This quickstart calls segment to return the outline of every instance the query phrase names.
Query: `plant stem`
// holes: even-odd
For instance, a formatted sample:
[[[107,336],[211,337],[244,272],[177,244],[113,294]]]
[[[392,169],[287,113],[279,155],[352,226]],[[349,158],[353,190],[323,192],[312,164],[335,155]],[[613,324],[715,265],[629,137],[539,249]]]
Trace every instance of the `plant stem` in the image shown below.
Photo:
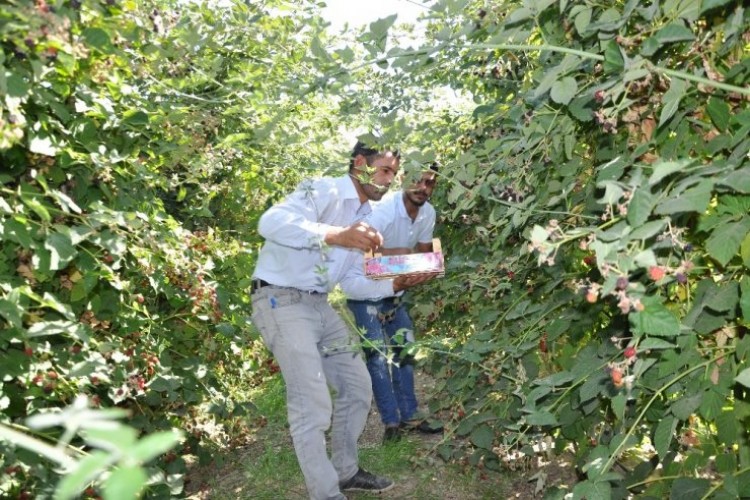
[[[516,44],[473,44],[455,47],[470,50],[484,50],[489,49],[513,51],[542,51],[563,53],[603,62],[606,58],[602,55],[571,48],[544,44],[540,45]],[[665,68],[656,65],[646,60],[646,65],[651,71],[673,77],[683,79],[715,88],[750,96],[750,87],[745,88],[716,81],[682,71]],[[406,51],[390,56],[382,57],[372,61],[368,61],[364,65],[383,62],[393,58],[399,57],[430,54],[445,48],[447,43],[434,47],[410,51]]]
[[[706,500],[711,497],[712,494],[721,487],[725,483],[721,482],[717,482],[700,500]],[[734,475],[735,477],[744,473],[750,471],[750,467],[746,467],[743,469],[741,469],[735,472]]]
[[[71,469],[77,462],[62,450],[11,428],[0,422],[0,439],[2,439],[31,451],[39,455],[43,456],[67,469]]]
[[[720,358],[732,353],[730,352],[725,352],[690,368],[674,377],[655,392],[643,408],[620,443],[612,453],[604,465],[601,470],[606,472],[611,467],[616,457],[620,452],[622,448],[638,426],[653,402],[668,388],[678,381],[694,371],[706,367]]]

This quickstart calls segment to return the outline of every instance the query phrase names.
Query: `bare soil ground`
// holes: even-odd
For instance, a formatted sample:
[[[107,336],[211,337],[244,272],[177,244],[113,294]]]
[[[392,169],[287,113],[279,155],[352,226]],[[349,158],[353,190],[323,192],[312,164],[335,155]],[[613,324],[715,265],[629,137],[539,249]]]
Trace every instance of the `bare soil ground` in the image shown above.
[[[511,457],[504,457],[508,468],[501,472],[481,470],[472,467],[446,463],[438,457],[435,448],[441,441],[443,435],[411,433],[405,438],[417,444],[416,456],[404,457],[403,475],[395,478],[396,487],[378,496],[361,493],[347,493],[351,500],[363,500],[373,498],[428,500],[470,500],[515,498],[526,499],[541,498],[546,487],[565,485],[571,488],[576,481],[574,466],[569,456],[561,455],[547,461],[543,455],[530,459],[515,460]],[[276,493],[258,492],[259,477],[249,481],[252,471],[248,465],[265,453],[290,453],[292,446],[288,433],[282,437],[274,436],[272,442],[260,431],[247,445],[224,452],[211,465],[191,467],[186,478],[186,497],[192,500],[231,499],[305,500],[307,496],[300,472],[295,479],[284,478],[283,494],[278,493],[278,478],[268,477],[268,484],[274,484]],[[382,447],[383,428],[374,403],[364,432],[360,440],[360,451]],[[431,395],[431,380],[421,372],[417,377],[417,395],[421,402]],[[542,489],[540,483],[536,478],[541,478]]]

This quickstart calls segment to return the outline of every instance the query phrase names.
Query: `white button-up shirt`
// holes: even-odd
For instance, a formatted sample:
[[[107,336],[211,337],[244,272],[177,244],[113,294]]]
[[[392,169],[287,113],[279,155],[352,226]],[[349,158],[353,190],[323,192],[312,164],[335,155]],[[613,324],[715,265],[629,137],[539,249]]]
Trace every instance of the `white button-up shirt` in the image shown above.
[[[408,248],[413,249],[417,243],[431,243],[436,219],[436,212],[433,206],[428,202],[420,207],[416,217],[413,221],[407,212],[403,199],[403,191],[389,193],[380,201],[372,204],[372,213],[367,217],[367,222],[382,233],[384,240],[384,248]]]
[[[413,221],[407,212],[403,200],[403,192],[399,191],[386,194],[381,201],[372,204],[372,212],[365,221],[383,234],[384,242],[384,248],[408,248],[413,249],[417,243],[432,243],[436,214],[434,207],[428,201],[421,207],[416,217]],[[382,286],[382,282],[391,280],[373,280],[364,276],[364,262],[360,260],[354,262],[341,283],[341,287],[349,299],[360,300],[378,300],[396,295],[391,290],[389,294],[387,288]]]
[[[267,210],[260,218],[258,232],[266,241],[259,254],[253,277],[275,285],[295,288],[306,291],[328,292],[339,282],[355,261],[362,263],[363,253],[358,250],[329,246],[324,243],[325,234],[334,227],[346,227],[364,218],[372,211],[369,202],[361,203],[352,179],[348,176],[334,178],[324,178],[302,182],[295,191],[284,200]],[[393,293],[391,282],[383,282],[379,284],[383,293]]]

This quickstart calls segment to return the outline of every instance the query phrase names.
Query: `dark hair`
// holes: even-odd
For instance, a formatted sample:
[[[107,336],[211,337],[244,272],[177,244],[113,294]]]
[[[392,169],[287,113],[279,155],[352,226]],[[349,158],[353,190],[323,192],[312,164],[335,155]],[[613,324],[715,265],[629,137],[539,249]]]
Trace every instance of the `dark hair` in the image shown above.
[[[367,144],[361,141],[358,141],[355,146],[352,152],[349,168],[350,173],[354,168],[354,161],[356,157],[360,155],[364,156],[369,164],[376,156],[391,152],[395,157],[401,159],[398,150],[392,150],[386,149],[382,151],[368,146]]]

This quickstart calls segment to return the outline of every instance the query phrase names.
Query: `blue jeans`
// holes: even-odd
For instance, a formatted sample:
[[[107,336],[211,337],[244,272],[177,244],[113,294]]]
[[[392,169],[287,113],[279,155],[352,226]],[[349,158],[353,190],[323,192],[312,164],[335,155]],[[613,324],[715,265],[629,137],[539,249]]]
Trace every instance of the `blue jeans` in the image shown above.
[[[312,294],[289,288],[266,286],[252,294],[253,311],[252,318],[266,345],[273,353],[279,365],[286,385],[288,414],[291,435],[297,457],[304,476],[310,498],[314,500],[341,500],[346,497],[339,491],[339,483],[350,479],[358,470],[357,442],[365,426],[370,407],[372,392],[367,370],[356,341],[351,338],[350,329],[328,302],[326,294]],[[327,456],[325,432],[331,427],[331,458]],[[334,389],[334,398],[332,402],[329,386]]]
[[[413,357],[406,354],[403,348],[404,344],[414,341],[413,324],[404,305],[399,298],[393,297],[375,301],[348,300],[347,304],[354,316],[358,328],[365,329],[363,346],[372,383],[372,389],[377,407],[381,415],[382,422],[387,426],[393,426],[411,419],[417,411],[418,405],[415,394]]]

